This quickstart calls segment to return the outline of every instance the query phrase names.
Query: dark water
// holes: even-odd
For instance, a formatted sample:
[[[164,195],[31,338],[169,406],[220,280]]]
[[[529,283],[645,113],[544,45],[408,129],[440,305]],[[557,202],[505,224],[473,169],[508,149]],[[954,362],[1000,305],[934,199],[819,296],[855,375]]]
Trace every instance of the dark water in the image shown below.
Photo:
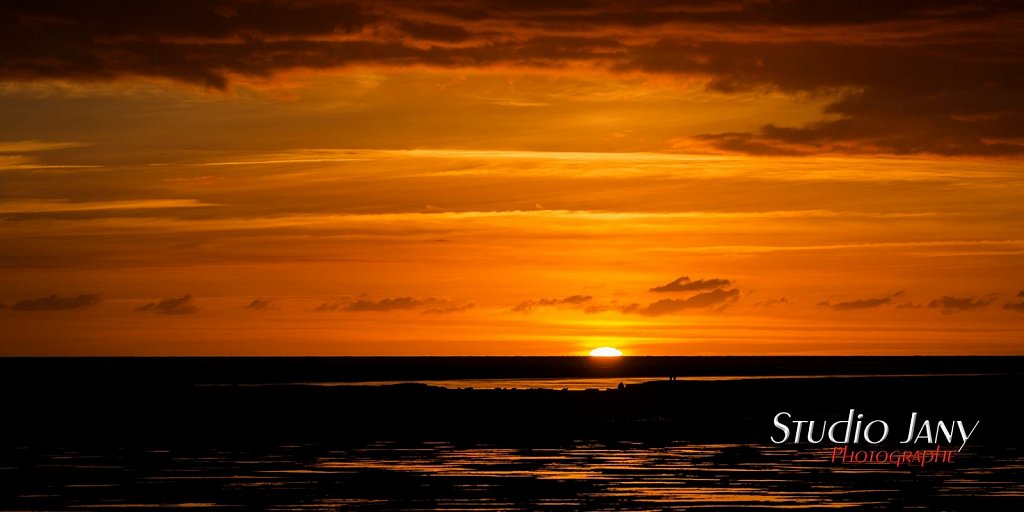
[[[1019,449],[964,450],[953,463],[922,466],[844,465],[831,462],[831,449],[769,445],[604,443],[575,442],[561,447],[531,448],[478,445],[459,446],[444,442],[407,444],[379,442],[338,450],[298,445],[258,449],[149,450],[129,449],[90,451],[20,448],[5,451],[0,467],[0,510],[55,510],[179,508],[298,510],[435,510],[460,511],[523,510],[658,511],[662,510],[785,509],[1020,510],[1024,502],[1024,467]]]
[[[346,510],[441,511],[550,510],[611,511],[833,509],[869,510],[1024,511],[1024,455],[1015,396],[1024,386],[1024,358],[627,358],[609,363],[576,358],[153,359],[0,360],[0,389],[6,390],[0,409],[0,511],[40,511],[177,508],[240,510]],[[953,462],[915,465],[833,463],[831,446],[769,443],[776,413],[789,410],[795,418],[833,421],[847,418],[850,409],[892,424],[897,447],[912,412],[930,420],[981,425]]]

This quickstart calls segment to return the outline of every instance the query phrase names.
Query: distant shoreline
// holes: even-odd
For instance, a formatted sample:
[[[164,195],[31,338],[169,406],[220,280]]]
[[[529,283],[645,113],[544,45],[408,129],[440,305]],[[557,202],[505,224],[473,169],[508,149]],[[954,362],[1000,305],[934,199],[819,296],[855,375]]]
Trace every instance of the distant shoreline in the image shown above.
[[[1024,356],[630,356],[618,358],[596,358],[584,356],[519,356],[511,357],[469,356],[381,357],[1,357],[0,384],[69,385],[81,382],[118,384],[141,383],[168,385],[289,383],[398,381],[402,382],[493,379],[596,378],[637,378],[766,377],[862,375],[866,376],[903,375],[1024,374]]]
[[[549,378],[461,379],[433,380],[429,379],[409,380],[386,380],[315,382],[276,382],[241,384],[252,387],[282,386],[341,387],[378,386],[389,386],[414,384],[451,389],[505,389],[516,390],[547,389],[578,390],[615,388],[620,384],[627,386],[663,381],[668,381],[668,377],[641,377]],[[892,379],[915,377],[968,377],[1009,376],[1015,374],[1009,373],[922,373],[918,374],[839,374],[817,375],[731,375],[709,376],[681,376],[673,380],[680,382],[752,381],[807,379],[846,379],[869,378]],[[231,386],[239,384],[197,384],[201,386]]]

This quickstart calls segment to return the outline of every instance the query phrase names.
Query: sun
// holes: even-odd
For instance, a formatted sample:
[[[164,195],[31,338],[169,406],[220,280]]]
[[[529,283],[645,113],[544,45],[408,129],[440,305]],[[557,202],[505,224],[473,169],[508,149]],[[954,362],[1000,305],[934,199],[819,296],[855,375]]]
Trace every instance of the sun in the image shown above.
[[[622,352],[616,348],[610,347],[600,347],[594,349],[590,351],[590,356],[597,357],[618,357],[622,356]]]

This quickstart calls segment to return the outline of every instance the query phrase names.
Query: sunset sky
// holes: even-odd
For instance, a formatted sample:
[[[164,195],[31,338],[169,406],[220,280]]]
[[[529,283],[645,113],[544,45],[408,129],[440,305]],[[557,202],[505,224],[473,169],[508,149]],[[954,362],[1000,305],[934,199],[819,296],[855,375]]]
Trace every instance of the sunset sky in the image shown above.
[[[1024,354],[1024,7],[1014,2],[704,0],[689,2],[467,0],[385,1],[96,1],[0,1],[0,355],[573,355],[610,345],[630,355],[774,354]]]

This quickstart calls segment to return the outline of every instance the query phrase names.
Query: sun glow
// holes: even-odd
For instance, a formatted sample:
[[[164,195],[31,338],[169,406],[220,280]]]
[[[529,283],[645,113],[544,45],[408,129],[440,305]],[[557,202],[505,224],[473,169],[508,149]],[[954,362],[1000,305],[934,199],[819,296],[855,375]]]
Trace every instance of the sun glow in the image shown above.
[[[594,349],[590,351],[590,356],[595,357],[618,357],[622,356],[622,352],[616,348],[608,347],[600,347]]]

